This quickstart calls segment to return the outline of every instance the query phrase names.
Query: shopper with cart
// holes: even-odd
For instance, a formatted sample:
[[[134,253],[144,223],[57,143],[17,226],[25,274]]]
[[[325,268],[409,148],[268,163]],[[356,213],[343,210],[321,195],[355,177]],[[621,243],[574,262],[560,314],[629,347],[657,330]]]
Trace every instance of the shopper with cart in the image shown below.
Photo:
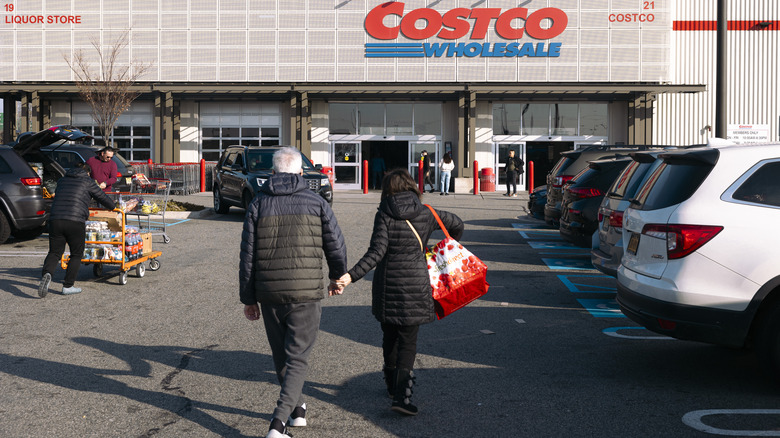
[[[115,150],[110,146],[106,146],[97,153],[97,156],[89,158],[86,162],[89,167],[90,167],[92,176],[98,184],[100,188],[107,192],[112,191],[112,186],[117,180],[117,174],[118,172],[116,163],[112,159]]]
[[[328,289],[331,295],[342,293],[335,285],[335,281],[347,272],[346,249],[344,239],[333,212],[325,200],[310,190],[303,176],[301,154],[296,148],[284,147],[273,154],[274,173],[262,186],[246,212],[242,235],[239,270],[240,300],[244,305],[244,316],[251,321],[259,320],[261,312],[281,390],[267,436],[273,438],[287,438],[286,426],[306,426],[306,406],[303,402],[302,390],[308,369],[308,358],[313,348],[319,328],[321,313],[321,301],[325,296],[325,275],[322,263],[323,254],[327,261],[331,285]]]
[[[38,295],[42,298],[46,296],[54,273],[58,266],[67,242],[71,255],[63,282],[62,295],[78,294],[82,290],[74,286],[85,248],[86,222],[89,216],[89,202],[94,199],[105,207],[114,210],[115,204],[107,194],[103,192],[90,175],[86,164],[79,164],[68,170],[65,176],[58,181],[57,192],[52,205],[48,222],[49,230],[49,251],[44,261],[41,279],[38,290]]]

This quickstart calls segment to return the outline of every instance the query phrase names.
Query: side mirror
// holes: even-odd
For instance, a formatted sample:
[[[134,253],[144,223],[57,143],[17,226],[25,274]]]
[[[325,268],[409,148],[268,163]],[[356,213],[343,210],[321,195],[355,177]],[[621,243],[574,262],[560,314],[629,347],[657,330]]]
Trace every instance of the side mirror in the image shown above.
[[[315,164],[315,169],[319,170],[317,171],[322,171],[323,168],[322,164]]]

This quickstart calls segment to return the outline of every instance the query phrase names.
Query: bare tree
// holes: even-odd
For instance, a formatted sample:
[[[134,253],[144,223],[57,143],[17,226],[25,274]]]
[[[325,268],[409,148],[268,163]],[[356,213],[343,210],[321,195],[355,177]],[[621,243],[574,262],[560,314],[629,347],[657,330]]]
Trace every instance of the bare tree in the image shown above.
[[[133,61],[122,62],[121,58],[130,42],[130,33],[127,29],[113,43],[103,46],[97,38],[92,38],[91,43],[96,52],[97,67],[93,67],[89,57],[81,50],[74,52],[72,61],[67,55],[63,55],[70,68],[75,76],[75,81],[82,99],[90,105],[93,118],[100,128],[102,136],[106,144],[113,147],[113,129],[119,117],[129,108],[131,104],[142,92],[134,85],[150,68],[152,64]]]

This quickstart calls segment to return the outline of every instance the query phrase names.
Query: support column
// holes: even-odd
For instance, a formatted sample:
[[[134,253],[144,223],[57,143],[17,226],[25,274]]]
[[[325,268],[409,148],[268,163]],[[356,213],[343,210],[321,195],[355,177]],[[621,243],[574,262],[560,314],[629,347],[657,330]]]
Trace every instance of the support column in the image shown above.
[[[301,149],[300,142],[300,119],[298,97],[298,93],[293,90],[290,94],[289,105],[290,103],[290,115],[289,119],[290,127],[289,135],[290,135],[288,144],[295,147],[300,150]],[[283,143],[285,143],[283,137],[279,140]]]
[[[164,163],[163,157],[164,141],[165,136],[163,119],[164,117],[164,96],[162,92],[155,92],[154,99],[153,122],[153,133],[152,158],[154,163]]]
[[[181,114],[180,101],[174,99],[171,93],[170,101],[172,116],[171,120],[172,124],[172,137],[173,159],[174,162],[181,162]]]
[[[477,119],[476,114],[476,93],[472,91],[467,91],[468,105],[468,155],[469,157],[468,164],[470,168],[476,158],[476,123]]]
[[[42,115],[43,111],[42,110],[41,99],[40,95],[38,91],[33,91],[30,95],[30,118],[29,116],[30,130],[36,132],[43,130]]]
[[[300,130],[299,134],[300,138],[300,149],[303,154],[310,158],[311,158],[311,133],[312,127],[311,108],[308,93],[305,91],[300,93],[300,97],[299,106],[301,115],[300,118]]]
[[[18,128],[19,133],[27,132],[31,130],[30,123],[30,103],[31,99],[30,94],[26,92],[22,92],[20,100],[21,102],[21,109],[20,120]]]
[[[629,102],[628,133],[628,140],[629,144],[652,144],[653,110],[655,95],[651,93],[642,93]]]
[[[460,94],[458,101],[458,129],[457,127],[458,137],[454,158],[460,170],[457,174],[464,176],[468,175],[467,169],[471,166],[467,153],[466,142],[468,137],[466,128],[468,115],[467,109],[466,98],[465,94]]]
[[[3,104],[3,111],[4,115],[2,137],[2,143],[5,144],[15,140],[17,128],[16,125],[16,104],[17,96],[10,94],[2,94]]]

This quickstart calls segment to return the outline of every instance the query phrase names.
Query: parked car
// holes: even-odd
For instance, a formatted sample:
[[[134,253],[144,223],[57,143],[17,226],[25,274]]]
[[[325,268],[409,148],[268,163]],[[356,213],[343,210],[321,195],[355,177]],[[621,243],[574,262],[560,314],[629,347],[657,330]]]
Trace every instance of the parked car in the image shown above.
[[[22,141],[10,146],[0,146],[0,243],[5,243],[11,235],[21,239],[37,237],[45,230],[45,225],[49,215],[52,199],[56,192],[57,181],[65,174],[65,170],[48,156],[40,152],[41,145],[46,145],[59,141],[79,141],[88,135],[77,129],[64,126],[56,126],[25,137]]]
[[[546,203],[547,197],[547,188],[546,184],[541,186],[535,187],[529,195],[528,208],[528,214],[534,218],[544,220],[544,208]]]
[[[656,157],[663,151],[637,152],[629,154],[633,161],[621,172],[607,191],[603,199],[598,212],[598,226],[596,246],[591,250],[591,262],[594,267],[603,273],[613,277],[617,277],[617,269],[623,254],[622,226],[624,211],[628,208],[630,199],[634,197],[637,191],[644,181],[646,176],[663,162]]]
[[[283,146],[248,146],[238,145],[228,147],[223,153],[215,167],[213,188],[214,210],[218,213],[227,213],[231,205],[246,209],[251,202],[258,190],[273,173],[273,154]],[[321,172],[322,167],[314,165],[305,155],[301,154],[303,159],[303,176],[307,181],[310,189],[319,194],[331,204],[333,200],[333,191],[328,177]]]
[[[663,163],[653,170],[624,213],[623,237],[626,247],[618,272],[618,302],[624,314],[650,330],[676,338],[739,347],[754,345],[763,363],[775,377],[780,369],[780,251],[780,236],[773,228],[780,218],[780,144],[710,147],[668,152],[658,155]]]
[[[590,161],[613,157],[617,154],[626,154],[639,150],[641,146],[629,146],[621,145],[615,146],[605,145],[591,146],[572,151],[563,152],[561,157],[547,176],[547,202],[544,209],[544,218],[547,223],[557,228],[561,215],[561,202],[563,195],[563,186],[567,183],[576,175],[588,166]]]
[[[608,159],[591,161],[587,167],[571,180],[571,183],[565,186],[561,203],[561,217],[559,223],[560,234],[564,239],[578,246],[588,248],[592,248],[592,238],[598,227],[598,216],[599,208],[606,192],[625,167],[632,161],[628,155],[619,155]]]
[[[50,156],[62,166],[66,171],[77,164],[86,162],[90,158],[96,155],[103,147],[84,144],[61,143],[40,148],[41,150]],[[129,192],[132,184],[132,178],[135,173],[130,163],[116,151],[111,159],[117,164],[117,181],[113,184],[112,189],[115,192]]]

